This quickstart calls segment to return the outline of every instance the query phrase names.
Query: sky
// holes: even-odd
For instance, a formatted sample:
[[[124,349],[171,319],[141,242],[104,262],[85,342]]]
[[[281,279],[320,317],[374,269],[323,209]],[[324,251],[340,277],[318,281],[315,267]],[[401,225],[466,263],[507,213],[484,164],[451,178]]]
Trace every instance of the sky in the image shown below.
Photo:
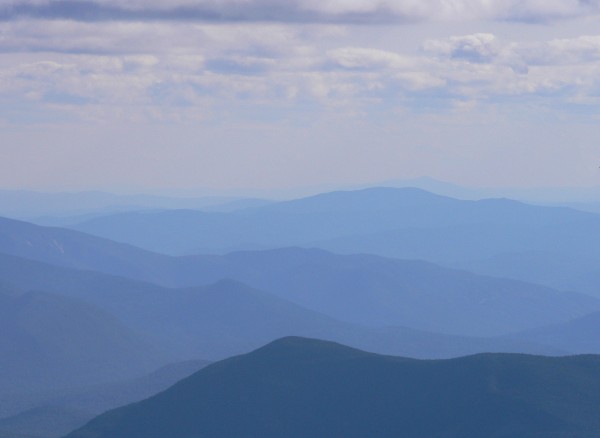
[[[600,0],[51,0],[0,0],[0,188],[41,190],[184,191],[278,190],[301,187],[336,187],[426,176],[467,186],[528,187],[561,186],[600,186]]]

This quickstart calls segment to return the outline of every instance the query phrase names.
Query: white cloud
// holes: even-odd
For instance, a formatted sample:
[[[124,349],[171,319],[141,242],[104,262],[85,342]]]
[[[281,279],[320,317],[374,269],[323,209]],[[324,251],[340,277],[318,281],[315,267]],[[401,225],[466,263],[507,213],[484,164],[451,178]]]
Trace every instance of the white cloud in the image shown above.
[[[379,38],[387,28],[364,26],[356,36],[356,29],[337,25],[246,24],[150,23],[51,21],[21,20],[0,23],[0,106],[11,107],[17,99],[24,99],[43,113],[63,111],[76,118],[88,111],[96,118],[123,110],[156,119],[162,112],[168,120],[178,113],[185,117],[206,117],[211,111],[254,103],[276,114],[280,105],[312,105],[325,111],[330,107],[347,108],[353,113],[374,105],[420,107],[419,99],[430,100],[436,111],[450,107],[455,100],[493,104],[520,96],[525,103],[529,99],[541,99],[558,108],[567,104],[594,102],[599,86],[600,36],[593,35],[570,38],[553,38],[534,42],[513,40],[487,32],[424,40],[420,47],[395,49],[394,41]],[[444,2],[448,7],[458,8],[465,2]],[[356,2],[354,8],[366,7],[368,2]],[[330,2],[329,8],[343,6]]]
[[[378,49],[355,47],[346,47],[333,50],[328,53],[328,58],[335,64],[341,67],[351,69],[391,69],[406,68],[412,66],[413,62],[409,58],[393,52]]]
[[[554,39],[542,44],[524,44],[520,51],[522,57],[532,64],[545,65],[578,64],[600,61],[600,36],[594,35],[592,36],[582,36],[577,38],[565,39]]]
[[[423,46],[424,50],[433,54],[476,62],[489,62],[499,55],[501,49],[494,34],[482,33],[478,34],[452,37],[444,40],[431,40],[426,42]]]

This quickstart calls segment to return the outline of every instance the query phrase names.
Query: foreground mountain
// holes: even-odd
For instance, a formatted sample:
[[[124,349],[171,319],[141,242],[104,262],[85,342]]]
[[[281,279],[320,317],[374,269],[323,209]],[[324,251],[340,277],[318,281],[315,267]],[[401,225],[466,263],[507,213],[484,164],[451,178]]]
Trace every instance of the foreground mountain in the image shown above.
[[[586,356],[554,358],[517,355],[486,354],[443,361],[422,361],[370,354],[332,343],[298,338],[287,338],[275,342],[249,354],[236,357],[211,365],[150,399],[103,414],[81,429],[70,434],[69,438],[182,437],[233,437],[246,436],[275,437],[338,436],[351,437],[506,436],[534,436],[587,437],[596,436],[600,427],[600,356]]]

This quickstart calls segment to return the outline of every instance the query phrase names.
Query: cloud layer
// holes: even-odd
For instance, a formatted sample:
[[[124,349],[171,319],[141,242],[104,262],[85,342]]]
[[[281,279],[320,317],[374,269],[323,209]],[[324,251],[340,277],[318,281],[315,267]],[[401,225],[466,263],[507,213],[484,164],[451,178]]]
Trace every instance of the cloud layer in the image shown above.
[[[488,32],[426,39],[411,50],[394,50],[387,46],[354,38],[351,28],[337,25],[243,24],[213,25],[190,23],[131,23],[117,22],[85,23],[68,20],[49,20],[41,27],[36,19],[0,23],[0,102],[4,119],[17,120],[36,112],[94,119],[112,115],[155,118],[208,117],[222,110],[237,112],[236,105],[258,104],[275,112],[283,105],[291,108],[308,105],[350,113],[361,112],[376,105],[401,111],[422,111],[424,107],[435,112],[485,105],[515,104],[517,96],[521,106],[533,102],[564,111],[572,105],[583,105],[592,114],[600,94],[600,36],[594,35],[536,41],[511,40]]]
[[[315,181],[350,181],[425,175],[458,181],[467,173],[472,181],[529,181],[538,171],[546,182],[561,174],[564,182],[596,177],[600,104],[600,28],[599,1],[553,0],[209,0],[18,0],[0,2],[0,150],[7,159],[0,162],[0,184],[15,186],[62,181],[73,188],[83,179],[98,187],[109,177],[119,185],[136,179],[146,184],[218,184],[222,186],[311,184]],[[530,172],[543,159],[544,170]]]
[[[152,21],[157,20],[215,22],[273,22],[296,23],[334,23],[357,24],[398,23],[422,20],[446,20],[469,19],[504,20],[539,22],[571,18],[598,13],[600,7],[598,0],[345,0],[287,0],[285,2],[274,0],[120,0],[10,0],[0,7],[0,20],[10,20],[22,18],[47,19],[66,19],[78,21]]]

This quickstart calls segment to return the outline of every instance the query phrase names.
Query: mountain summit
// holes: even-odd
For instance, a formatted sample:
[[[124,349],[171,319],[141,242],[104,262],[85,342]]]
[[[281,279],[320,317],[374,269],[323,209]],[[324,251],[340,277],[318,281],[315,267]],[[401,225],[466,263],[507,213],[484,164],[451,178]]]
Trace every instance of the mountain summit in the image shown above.
[[[209,366],[150,399],[102,414],[81,429],[70,434],[67,438],[184,437],[387,437],[544,436],[573,437],[596,436],[600,426],[600,356],[584,356],[549,358],[523,355],[485,354],[449,360],[424,361],[371,354],[333,343],[293,337],[278,340],[248,354],[231,358]]]

